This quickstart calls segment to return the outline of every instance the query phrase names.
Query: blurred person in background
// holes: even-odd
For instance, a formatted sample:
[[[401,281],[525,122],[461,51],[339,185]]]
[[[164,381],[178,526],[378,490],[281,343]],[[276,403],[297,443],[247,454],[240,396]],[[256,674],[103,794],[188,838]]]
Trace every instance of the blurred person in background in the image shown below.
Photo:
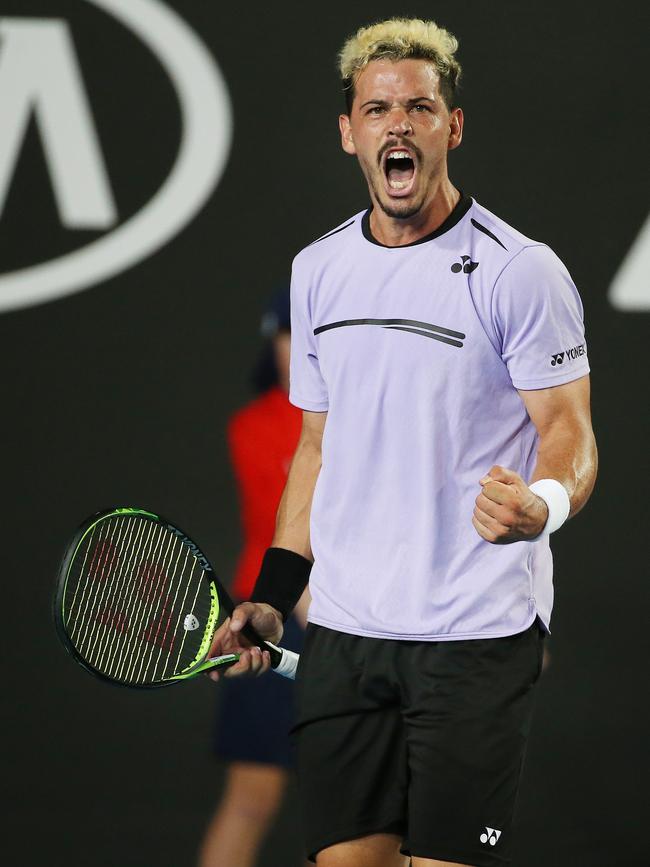
[[[216,726],[215,752],[227,765],[224,792],[209,825],[200,849],[199,867],[247,867],[254,864],[267,831],[281,804],[288,780],[291,764],[288,732],[293,723],[293,683],[272,673],[254,682],[239,679],[223,680]],[[248,599],[258,573],[261,561],[273,535],[277,508],[300,432],[302,412],[289,402],[290,307],[287,287],[275,295],[262,319],[261,330],[266,342],[253,373],[253,384],[258,395],[232,416],[228,426],[228,443],[239,494],[244,540],[237,566],[232,591],[236,602]],[[306,623],[307,591],[286,626],[282,645],[299,652]]]

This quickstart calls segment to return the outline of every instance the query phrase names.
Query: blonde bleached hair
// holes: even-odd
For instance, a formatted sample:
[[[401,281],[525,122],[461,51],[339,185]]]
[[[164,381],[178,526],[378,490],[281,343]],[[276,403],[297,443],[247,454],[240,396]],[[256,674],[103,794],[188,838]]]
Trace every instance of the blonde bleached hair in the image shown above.
[[[356,83],[361,73],[371,61],[382,59],[395,61],[407,59],[420,59],[430,61],[439,73],[440,91],[449,110],[454,106],[456,92],[461,74],[461,68],[454,55],[458,47],[458,41],[453,35],[433,22],[415,18],[393,18],[361,28],[344,43],[339,55],[339,68],[348,111],[351,111]]]

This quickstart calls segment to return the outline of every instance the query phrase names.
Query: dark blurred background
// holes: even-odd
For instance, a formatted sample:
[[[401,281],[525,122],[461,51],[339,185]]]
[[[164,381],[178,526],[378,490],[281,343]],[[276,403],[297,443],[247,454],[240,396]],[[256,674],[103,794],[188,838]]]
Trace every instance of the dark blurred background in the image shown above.
[[[206,680],[148,694],[113,689],[83,674],[59,647],[50,618],[50,593],[65,539],[84,516],[109,504],[141,505],[161,511],[190,531],[229,580],[237,552],[240,527],[224,438],[226,419],[248,398],[250,365],[259,348],[258,319],[270,291],[287,277],[294,253],[368,204],[357,165],[339,149],[336,119],[341,107],[334,57],[344,38],[361,24],[396,14],[393,3],[332,0],[322,8],[286,0],[261,7],[157,0],[1,0],[0,22],[0,174],[8,174],[8,189],[0,217],[0,334],[5,615],[3,777],[6,788],[2,860],[5,864],[100,867],[191,867],[204,825],[219,793],[221,770],[209,753],[215,686]],[[650,285],[624,285],[615,304],[608,291],[648,215],[647,4],[639,1],[598,7],[590,3],[412,2],[402,12],[436,19],[459,37],[464,76],[465,142],[451,157],[451,180],[522,232],[551,245],[567,264],[583,296],[592,369],[594,424],[602,456],[598,490],[582,515],[554,538],[557,595],[548,669],[544,675],[520,804],[516,867],[643,867],[647,865],[648,363]],[[119,18],[124,7],[154,32],[156,12],[176,13],[207,47],[225,80],[232,107],[233,137],[225,169],[202,210],[156,252],[87,290],[27,308],[3,295],[7,273],[52,260],[105,237],[144,208],[171,172],[184,132],[183,113],[173,78],[155,54]],[[46,137],[32,115],[13,164],[7,154],[7,128],[16,129],[17,105],[27,92],[6,59],[15,49],[16,18],[29,25],[21,43],[26,66],[37,68],[43,53],[29,48],[38,21],[53,18],[67,26],[117,211],[114,226],[66,225],[56,205]],[[263,867],[294,867],[301,852],[293,794],[265,848]],[[167,15],[169,43],[178,24]]]

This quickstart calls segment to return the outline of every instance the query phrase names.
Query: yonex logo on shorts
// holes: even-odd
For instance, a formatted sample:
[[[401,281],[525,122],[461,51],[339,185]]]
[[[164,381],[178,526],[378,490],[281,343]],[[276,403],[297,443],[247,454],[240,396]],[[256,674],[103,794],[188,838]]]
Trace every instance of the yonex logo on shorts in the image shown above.
[[[502,833],[500,830],[491,828],[486,826],[486,830],[480,836],[480,842],[484,844],[488,843],[492,846],[496,845]]]

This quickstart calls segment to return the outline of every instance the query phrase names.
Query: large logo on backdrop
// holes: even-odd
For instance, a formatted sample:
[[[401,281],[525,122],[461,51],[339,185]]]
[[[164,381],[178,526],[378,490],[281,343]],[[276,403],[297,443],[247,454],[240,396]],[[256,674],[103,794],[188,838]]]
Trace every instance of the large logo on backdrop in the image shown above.
[[[4,217],[6,201],[31,122],[37,130],[60,225],[68,230],[89,230],[96,235],[91,242],[56,257],[0,274],[0,311],[43,303],[90,287],[135,265],[173,238],[203,206],[222,174],[230,148],[232,125],[230,104],[224,80],[208,49],[183,19],[158,0],[79,0],[85,6],[98,7],[134,34],[144,49],[152,53],[172,85],[179,104],[182,129],[179,148],[167,175],[155,193],[128,219],[120,221],[110,180],[110,168],[91,109],[96,96],[87,89],[69,23],[61,18],[1,17],[0,27],[0,217]]]
[[[650,311],[650,215],[646,220],[638,235],[627,252],[610,286],[609,293],[609,300],[614,307],[620,310],[632,312]]]

